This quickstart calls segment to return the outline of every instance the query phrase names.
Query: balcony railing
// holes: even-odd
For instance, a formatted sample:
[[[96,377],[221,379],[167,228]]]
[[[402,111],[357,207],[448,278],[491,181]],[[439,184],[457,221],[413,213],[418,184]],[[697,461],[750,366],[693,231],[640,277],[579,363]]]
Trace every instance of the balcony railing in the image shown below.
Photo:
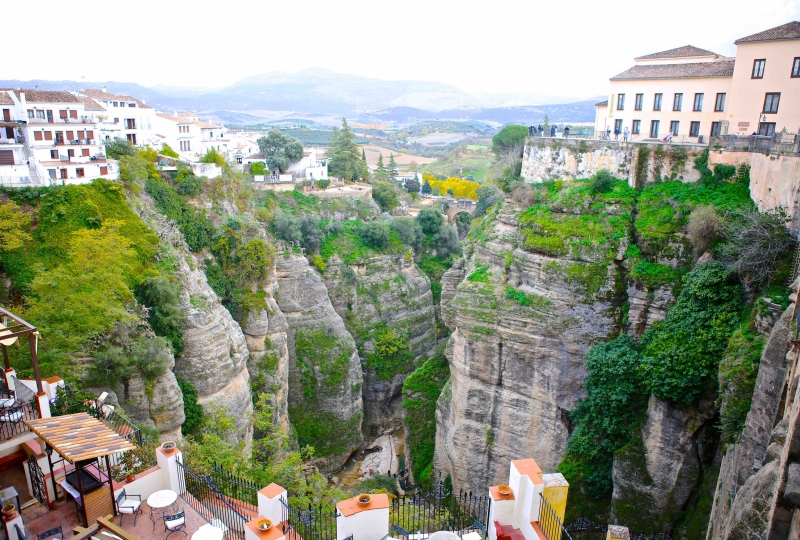
[[[90,118],[28,118],[27,120],[28,124],[94,124],[98,122],[94,119]]]
[[[96,145],[97,141],[94,139],[76,139],[70,140],[60,139],[56,139],[54,144],[57,146],[82,145]]]
[[[6,441],[29,431],[25,421],[40,418],[38,407],[34,393],[14,377],[15,391],[3,390],[2,394],[3,399],[14,399],[13,403],[9,406],[0,409],[0,441]]]

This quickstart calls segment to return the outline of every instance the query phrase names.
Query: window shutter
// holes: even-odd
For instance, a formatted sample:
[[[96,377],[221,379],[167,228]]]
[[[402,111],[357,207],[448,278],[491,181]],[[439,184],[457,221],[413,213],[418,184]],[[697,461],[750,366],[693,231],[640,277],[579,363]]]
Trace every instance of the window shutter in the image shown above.
[[[53,140],[53,133],[48,131],[46,131],[45,133],[44,131],[45,139],[48,140]]]
[[[69,112],[70,118],[71,118],[78,119],[77,110],[70,110]]]
[[[11,150],[0,150],[0,165],[15,165],[14,158],[14,152]]]
[[[82,156],[86,157],[90,156],[90,150],[88,149],[82,149]]]
[[[62,118],[67,118],[67,110],[59,110],[59,117]]]
[[[66,139],[70,141],[75,139],[73,131],[67,131],[66,134]]]
[[[11,121],[10,110],[11,109],[3,109],[3,120],[7,122],[9,122]]]
[[[44,140],[43,139],[43,132],[39,131],[35,131],[34,134],[34,139],[38,141]]]
[[[101,166],[100,169],[100,174],[103,175],[107,175],[108,173],[108,167],[106,166]]]
[[[87,138],[90,139],[94,139],[94,134],[92,130],[87,130]]]

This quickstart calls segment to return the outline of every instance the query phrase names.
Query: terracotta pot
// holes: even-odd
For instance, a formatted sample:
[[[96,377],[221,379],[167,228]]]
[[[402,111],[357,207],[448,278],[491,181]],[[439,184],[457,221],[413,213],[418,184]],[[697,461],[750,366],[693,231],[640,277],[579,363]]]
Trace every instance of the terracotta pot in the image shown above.
[[[133,475],[127,475],[126,478],[126,482],[129,483],[133,482],[135,480],[135,476]]]
[[[16,517],[16,507],[12,504],[8,504],[1,510],[4,521],[9,521]]]
[[[164,441],[166,442],[162,443],[161,447],[165,454],[171,454],[177,451],[177,444],[173,441]]]
[[[273,525],[270,519],[264,519],[260,521],[259,521],[257,525],[257,528],[262,531],[264,531],[269,530],[272,526]]]
[[[357,500],[359,505],[365,506],[371,502],[371,496],[367,494],[363,494],[359,495]]]

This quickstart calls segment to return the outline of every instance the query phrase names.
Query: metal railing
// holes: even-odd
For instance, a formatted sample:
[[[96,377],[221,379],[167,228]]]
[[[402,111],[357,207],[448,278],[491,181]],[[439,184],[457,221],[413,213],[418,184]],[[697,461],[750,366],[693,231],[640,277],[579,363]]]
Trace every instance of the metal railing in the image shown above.
[[[478,532],[487,538],[488,533],[491,498],[487,496],[476,496],[471,492],[447,493],[441,481],[436,490],[427,496],[417,495],[396,497],[390,505],[390,524],[393,530],[405,536],[415,533],[429,533],[439,531],[450,531],[463,535],[469,532]]]
[[[211,469],[211,476],[216,486],[221,493],[232,499],[231,504],[240,508],[240,513],[247,514],[258,515],[258,494],[259,488],[253,483],[248,480],[227,471],[215,463]]]
[[[322,507],[303,509],[293,507],[281,498],[282,508],[282,525],[287,538],[294,540],[302,539],[307,540],[337,540],[337,518],[339,514],[337,509],[329,510]]]
[[[98,419],[103,421],[117,433],[121,436],[133,442],[139,446],[143,446],[147,443],[146,439],[139,428],[129,420],[112,408],[103,404],[97,403],[96,407]]]
[[[49,118],[30,118],[26,119],[28,124],[94,124],[97,122],[93,119],[89,118]]]
[[[788,133],[776,133],[769,136],[759,135],[721,135],[713,137],[710,144],[713,149],[723,148],[729,151],[746,151],[760,153],[796,153],[800,152],[800,136]]]
[[[31,185],[32,181],[30,176],[0,176],[0,186],[10,187],[14,187],[18,186],[25,187]]]
[[[246,524],[253,518],[241,512],[234,506],[240,501],[232,500],[221,492],[211,475],[198,475],[193,472],[181,462],[177,461],[180,496],[208,522],[217,520],[227,527],[223,537],[229,540],[244,540]]]
[[[21,434],[28,432],[29,430],[25,422],[29,420],[41,418],[36,400],[35,394],[14,377],[15,392],[13,392],[14,402],[11,406],[0,409],[0,440],[4,441],[9,440]],[[10,390],[5,389],[3,394],[11,397],[12,394]]]
[[[551,506],[542,493],[539,493],[540,500],[539,515],[539,527],[548,540],[560,540],[564,537],[569,540],[573,540],[562,523],[555,511]]]

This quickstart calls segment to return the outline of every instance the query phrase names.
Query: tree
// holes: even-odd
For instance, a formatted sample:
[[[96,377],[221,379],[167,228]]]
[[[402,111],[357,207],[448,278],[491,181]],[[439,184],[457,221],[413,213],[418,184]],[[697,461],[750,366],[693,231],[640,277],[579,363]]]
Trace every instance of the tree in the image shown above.
[[[518,166],[521,159],[528,130],[525,126],[517,125],[510,125],[502,128],[492,139],[492,149],[499,161],[507,167],[511,176],[518,176]]]
[[[172,344],[173,350],[176,355],[180,355],[184,347],[183,332],[187,319],[186,314],[180,309],[180,287],[174,279],[166,276],[147,277],[136,289],[137,300],[143,305],[149,308],[148,319],[150,326],[157,335],[167,338]]]
[[[312,252],[317,252],[321,244],[325,237],[324,233],[317,227],[317,221],[314,217],[306,215],[300,220],[300,227],[303,240],[303,246],[308,250]]]
[[[370,248],[376,250],[380,250],[388,247],[390,239],[389,227],[385,224],[377,221],[370,221],[362,226],[358,232],[365,244]]]
[[[439,229],[433,239],[434,244],[437,248],[437,256],[442,257],[447,257],[452,254],[456,254],[461,251],[461,247],[458,233],[454,227],[450,226],[444,226]]]
[[[424,195],[430,195],[432,192],[432,187],[429,181],[426,179],[423,184],[421,189],[421,193]]]
[[[275,218],[273,222],[273,226],[275,234],[278,238],[288,242],[295,242],[299,243],[302,239],[302,235],[299,220],[295,217],[288,213],[280,213]]]
[[[399,201],[396,185],[385,182],[375,182],[373,185],[372,196],[375,201],[380,207],[382,211],[389,212],[398,205]]]
[[[367,161],[365,151],[362,147],[362,161],[366,163]]]
[[[246,282],[254,281],[264,279],[267,275],[274,258],[275,252],[273,247],[260,238],[252,238],[239,247],[236,251],[235,255],[238,277]]]
[[[267,164],[271,170],[277,174],[287,170],[291,164],[295,163],[303,158],[303,145],[298,139],[284,134],[279,129],[273,129],[264,137],[259,138],[257,142],[260,150],[265,156]]]
[[[444,217],[441,212],[435,209],[427,208],[420,209],[417,220],[420,225],[423,232],[427,234],[434,234],[439,231],[439,229],[444,220]]]
[[[471,214],[468,212],[462,211],[455,214],[455,223],[459,234],[459,238],[465,238],[469,232],[471,224],[472,218]]]
[[[168,144],[164,143],[160,152],[159,153],[166,156],[175,158],[179,158],[180,157],[178,153],[169,146]]]
[[[348,181],[354,181],[368,177],[369,173],[366,163],[362,159],[361,153],[358,152],[359,148],[355,141],[355,137],[348,125],[346,119],[342,119],[342,128],[339,130],[334,130],[331,146],[326,154],[329,159],[329,170],[332,175],[336,176]]]
[[[387,170],[384,164],[382,154],[379,154],[378,162],[376,166],[375,175],[377,180],[387,180]]]
[[[422,230],[418,222],[410,218],[398,217],[391,222],[391,228],[395,231],[402,242],[417,249],[421,244],[424,237]]]
[[[136,154],[135,147],[130,142],[122,138],[117,137],[110,140],[105,140],[104,143],[106,155],[109,158],[118,160],[125,156],[132,157]]]
[[[398,174],[398,170],[394,155],[391,153],[390,155],[389,164],[387,168],[387,172],[389,179],[396,182]]]
[[[316,182],[316,186],[323,190],[329,188],[330,184],[331,183],[329,179],[321,179]]]
[[[31,242],[31,237],[28,232],[31,220],[30,215],[21,211],[19,207],[13,201],[5,204],[0,203],[0,252],[5,251],[9,251],[20,248],[27,242]]]
[[[250,164],[250,170],[251,174],[256,175],[265,175],[267,171],[266,165],[262,162],[258,161]]]
[[[418,178],[413,178],[415,179],[407,180],[404,185],[405,190],[410,193],[418,193],[421,187]]]

